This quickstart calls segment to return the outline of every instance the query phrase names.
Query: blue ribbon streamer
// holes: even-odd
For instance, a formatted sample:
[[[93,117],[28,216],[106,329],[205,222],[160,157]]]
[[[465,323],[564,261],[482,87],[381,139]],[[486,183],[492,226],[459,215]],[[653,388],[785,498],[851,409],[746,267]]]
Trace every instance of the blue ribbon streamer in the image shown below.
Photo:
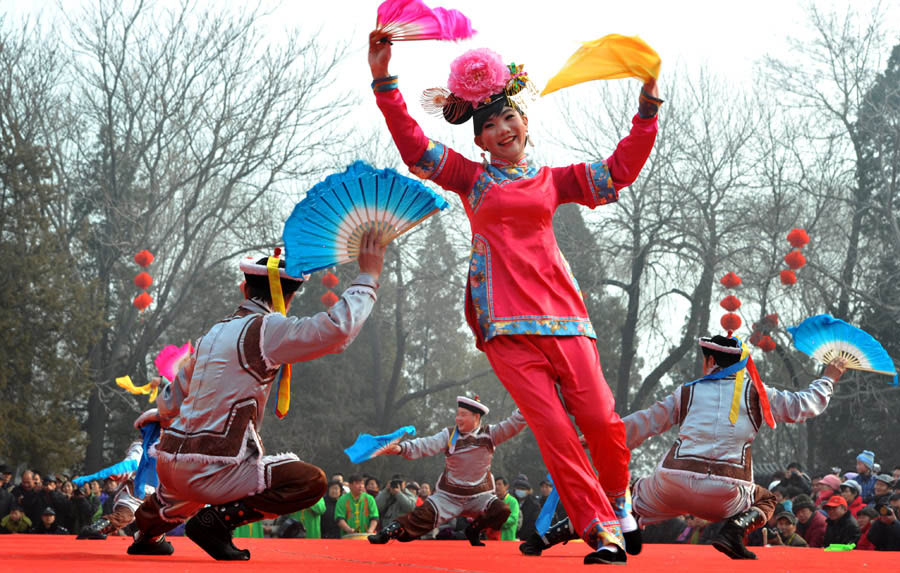
[[[142,444],[143,450],[134,479],[134,496],[140,499],[144,499],[145,495],[145,486],[149,485],[155,488],[158,486],[158,476],[156,470],[156,459],[149,456],[148,453],[150,447],[159,441],[160,435],[160,424],[156,422],[146,424],[140,428],[143,438]]]
[[[748,357],[726,368],[714,372],[695,380],[685,383],[684,386],[690,386],[697,383],[719,380],[730,376],[746,368]]]
[[[553,518],[560,500],[558,492],[554,485],[553,489],[546,499],[535,522],[536,529],[539,535],[544,536],[551,526]],[[552,485],[553,483],[551,476],[547,473],[547,479]]]

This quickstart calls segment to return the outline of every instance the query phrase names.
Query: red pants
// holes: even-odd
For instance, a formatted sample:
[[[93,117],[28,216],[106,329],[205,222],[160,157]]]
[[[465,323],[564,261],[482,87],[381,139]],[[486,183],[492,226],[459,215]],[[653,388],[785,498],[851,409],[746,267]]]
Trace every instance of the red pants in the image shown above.
[[[614,398],[603,376],[597,351],[592,339],[581,336],[500,335],[486,342],[484,349],[496,374],[518,406],[535,436],[545,464],[551,475],[576,532],[592,545],[611,543],[623,544],[619,522],[608,499],[623,495],[628,486],[630,452],[626,446],[625,426],[614,409]],[[584,435],[597,468],[597,476],[578,438],[578,434],[569,417],[569,412],[574,416],[576,424]],[[557,384],[562,395],[562,402],[557,391]]]

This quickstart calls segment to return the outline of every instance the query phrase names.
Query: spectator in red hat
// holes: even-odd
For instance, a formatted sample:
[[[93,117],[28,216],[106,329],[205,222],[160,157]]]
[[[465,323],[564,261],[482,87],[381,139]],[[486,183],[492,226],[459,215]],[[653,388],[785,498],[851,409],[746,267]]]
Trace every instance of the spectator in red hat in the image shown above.
[[[828,515],[826,530],[824,540],[825,548],[832,544],[844,544],[857,543],[860,536],[860,529],[858,523],[854,517],[849,511],[847,502],[844,497],[838,495],[830,498],[824,507]]]

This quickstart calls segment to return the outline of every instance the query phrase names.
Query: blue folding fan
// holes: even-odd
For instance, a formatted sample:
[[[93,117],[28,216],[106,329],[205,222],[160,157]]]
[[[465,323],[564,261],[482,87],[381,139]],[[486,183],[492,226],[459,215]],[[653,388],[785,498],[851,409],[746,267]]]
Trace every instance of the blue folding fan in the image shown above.
[[[848,368],[893,376],[893,385],[898,383],[897,373],[893,361],[878,341],[866,332],[827,314],[823,314],[807,318],[799,326],[787,328],[797,349],[826,364],[836,357],[844,357],[848,362]]]
[[[416,436],[416,427],[409,425],[400,428],[389,434],[377,436],[373,436],[369,434],[362,434],[358,436],[354,444],[344,450],[347,455],[353,464],[358,464],[383,454],[388,447],[401,441],[405,435]]]
[[[331,175],[308,191],[306,197],[296,205],[284,228],[283,235],[286,252],[286,270],[289,275],[298,276],[358,259],[361,239],[365,231],[372,227],[384,233],[386,244],[409,230],[430,216],[448,206],[447,201],[418,181],[402,175],[391,169],[378,170],[362,161],[356,161],[345,172]]]

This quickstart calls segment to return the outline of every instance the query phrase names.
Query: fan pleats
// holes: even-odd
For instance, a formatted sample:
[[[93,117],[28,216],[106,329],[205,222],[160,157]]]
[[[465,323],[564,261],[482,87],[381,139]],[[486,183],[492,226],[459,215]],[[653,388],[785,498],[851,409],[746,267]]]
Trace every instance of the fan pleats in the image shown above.
[[[389,169],[378,170],[359,160],[342,173],[330,176],[312,188],[304,199],[297,204],[285,225],[283,235],[288,273],[309,273],[358,259],[362,236],[370,227],[382,232],[385,244],[408,231],[431,215],[447,207],[447,201],[421,183]]]

